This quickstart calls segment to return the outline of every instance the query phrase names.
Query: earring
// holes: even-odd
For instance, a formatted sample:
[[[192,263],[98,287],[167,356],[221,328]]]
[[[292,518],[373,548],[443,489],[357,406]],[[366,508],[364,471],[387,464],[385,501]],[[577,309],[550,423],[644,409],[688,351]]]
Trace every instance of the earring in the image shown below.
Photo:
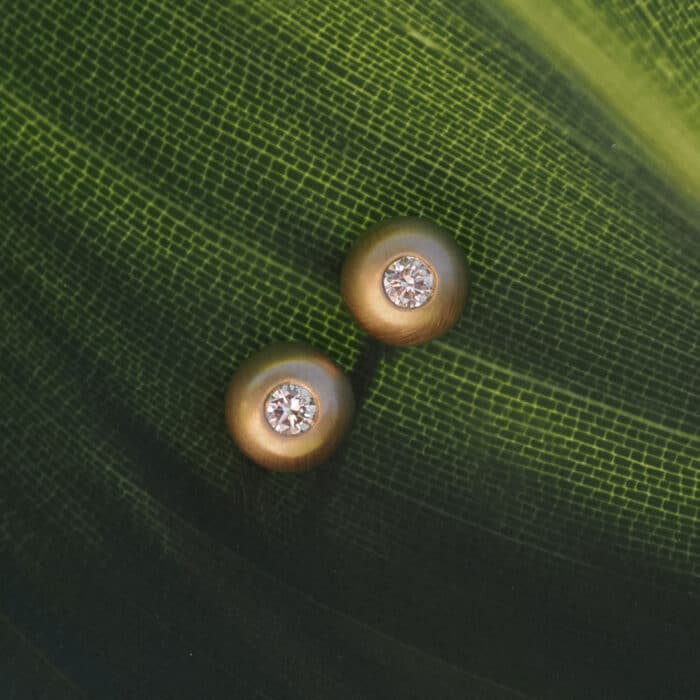
[[[348,307],[360,325],[369,333],[387,344],[400,345],[415,345],[424,343],[443,334],[457,322],[467,301],[469,286],[469,273],[464,253],[450,236],[435,224],[414,217],[402,217],[388,220],[372,228],[359,238],[346,258],[341,275],[341,292]]]
[[[240,449],[260,466],[277,471],[303,471],[311,468],[326,460],[338,446],[350,425],[354,409],[354,399],[350,382],[338,366],[320,352],[307,345],[282,343],[269,346],[244,361],[237,370],[227,390],[225,412],[228,430]]]

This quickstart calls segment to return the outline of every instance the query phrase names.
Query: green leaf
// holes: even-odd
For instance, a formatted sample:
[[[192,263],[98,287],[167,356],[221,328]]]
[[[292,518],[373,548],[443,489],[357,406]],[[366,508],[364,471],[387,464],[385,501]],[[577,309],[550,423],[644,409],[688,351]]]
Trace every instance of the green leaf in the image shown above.
[[[700,613],[700,125],[699,14],[696,3],[503,0],[491,2],[283,2],[2,2],[0,6],[0,426],[0,688],[17,697],[517,698],[693,697]],[[278,339],[310,342],[331,355],[352,375],[360,407],[344,449],[320,470],[301,475],[263,473],[236,450],[224,429],[223,390],[238,363],[256,349]],[[399,214],[424,216],[451,231],[471,263],[473,296],[463,319],[448,335],[421,348],[386,349],[365,338],[340,301],[338,275],[345,251],[368,225]]]
[[[607,3],[591,0],[576,0],[555,7],[532,0],[501,0],[513,20],[520,20],[522,32],[564,69],[568,69],[636,140],[635,147],[650,160],[659,175],[697,206],[700,201],[700,110],[700,56],[695,49],[700,23],[697,6],[693,3],[672,8],[667,2],[640,3],[624,0]]]

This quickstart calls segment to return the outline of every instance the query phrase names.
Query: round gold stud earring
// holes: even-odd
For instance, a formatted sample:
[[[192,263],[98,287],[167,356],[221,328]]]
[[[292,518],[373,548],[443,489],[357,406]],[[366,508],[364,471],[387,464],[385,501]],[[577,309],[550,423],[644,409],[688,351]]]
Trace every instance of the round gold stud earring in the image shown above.
[[[388,220],[372,228],[359,238],[346,258],[341,275],[341,289],[344,300],[359,324],[369,333],[385,343],[396,345],[415,345],[424,343],[443,334],[457,322],[466,303],[469,291],[469,273],[464,254],[450,235],[436,225],[418,218],[404,217]]]
[[[282,343],[269,346],[244,361],[237,370],[227,390],[225,412],[228,430],[241,450],[260,466],[277,471],[303,471],[318,465],[330,456],[340,443],[350,424],[354,409],[354,400],[351,385],[341,369],[327,357],[312,347],[301,344]]]

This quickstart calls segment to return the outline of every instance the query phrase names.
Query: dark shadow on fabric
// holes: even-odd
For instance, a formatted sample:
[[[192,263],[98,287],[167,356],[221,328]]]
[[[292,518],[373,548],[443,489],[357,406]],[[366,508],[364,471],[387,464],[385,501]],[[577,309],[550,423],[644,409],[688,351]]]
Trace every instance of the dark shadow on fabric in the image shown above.
[[[335,490],[335,486],[339,473],[347,463],[348,438],[328,461],[316,470],[314,476],[313,495],[303,516],[304,528],[311,533],[316,529],[317,524],[322,517],[326,506],[332,497]],[[349,379],[352,386],[355,400],[355,416],[359,415],[365,402],[370,394],[377,371],[382,362],[394,356],[396,350],[368,336],[365,340],[357,361],[354,367],[349,374]]]

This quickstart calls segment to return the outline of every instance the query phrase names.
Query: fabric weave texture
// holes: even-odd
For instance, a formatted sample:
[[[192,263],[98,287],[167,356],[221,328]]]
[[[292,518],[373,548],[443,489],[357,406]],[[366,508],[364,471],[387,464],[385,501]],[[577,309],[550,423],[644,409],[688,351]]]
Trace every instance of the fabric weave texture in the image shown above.
[[[700,690],[700,228],[696,164],[700,162],[700,13],[694,2],[571,0],[548,16],[536,0],[307,1],[0,1],[0,696],[12,698],[533,698],[693,698]],[[236,366],[254,351],[275,341],[309,342],[335,359],[351,377],[359,403],[353,428],[341,451],[309,475],[266,473],[244,458],[225,432],[224,390]],[[459,324],[442,338],[417,348],[389,349],[366,337],[341,302],[338,279],[343,257],[359,234],[384,218],[421,215],[454,234],[472,272],[472,298]]]

